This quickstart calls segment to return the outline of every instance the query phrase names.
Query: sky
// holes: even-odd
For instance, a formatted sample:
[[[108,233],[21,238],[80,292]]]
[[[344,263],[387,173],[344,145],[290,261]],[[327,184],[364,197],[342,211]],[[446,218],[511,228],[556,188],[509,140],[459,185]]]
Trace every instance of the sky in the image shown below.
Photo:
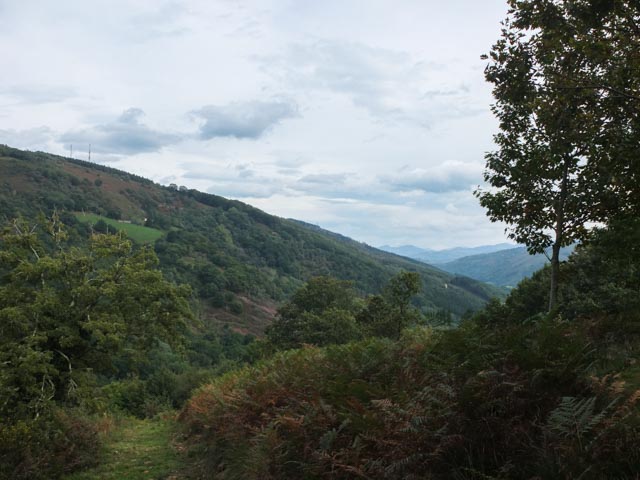
[[[278,216],[306,221],[374,246],[411,244],[434,249],[505,242],[504,225],[491,223],[472,192],[483,182],[484,154],[493,149],[492,138],[498,126],[490,111],[491,89],[482,76],[486,61],[479,59],[500,36],[500,23],[507,11],[506,0],[296,0],[91,0],[0,0],[0,142],[14,147],[69,155],[86,160],[91,145],[91,160],[144,176],[164,185],[172,183],[243,201]]]

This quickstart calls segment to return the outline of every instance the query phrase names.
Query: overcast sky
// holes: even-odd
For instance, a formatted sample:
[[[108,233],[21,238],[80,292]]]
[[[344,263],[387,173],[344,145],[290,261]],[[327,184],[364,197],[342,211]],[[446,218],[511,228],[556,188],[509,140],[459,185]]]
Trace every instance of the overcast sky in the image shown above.
[[[92,160],[148,177],[162,184],[174,183],[247,202],[272,214],[304,220],[375,246],[409,244],[433,248],[503,243],[503,225],[491,224],[472,193],[482,179],[485,152],[490,150],[497,124],[490,112],[490,86],[484,82],[482,54],[497,40],[506,10],[506,0],[359,0],[187,0],[183,1],[61,0],[0,0],[0,144],[67,155],[72,143],[75,158],[87,159],[88,144],[92,145]]]

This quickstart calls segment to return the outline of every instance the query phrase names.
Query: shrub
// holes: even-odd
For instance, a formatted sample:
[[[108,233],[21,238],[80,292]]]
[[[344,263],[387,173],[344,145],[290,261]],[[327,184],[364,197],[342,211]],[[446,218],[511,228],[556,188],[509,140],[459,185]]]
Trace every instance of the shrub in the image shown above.
[[[421,328],[405,331],[401,340],[374,339],[324,348],[310,347],[278,353],[268,361],[227,374],[197,391],[180,415],[195,451],[201,452],[203,472],[219,472],[221,478],[272,479],[285,478],[531,478],[544,473],[543,478],[576,478],[589,468],[590,478],[602,478],[611,470],[621,479],[640,469],[640,457],[635,448],[640,439],[634,395],[597,387],[587,374],[594,361],[594,351],[583,326],[557,319],[542,318],[498,330],[469,321],[455,329],[440,331]],[[563,407],[563,398],[575,398],[574,408],[589,402],[583,424],[589,426],[588,433],[557,430],[558,408]],[[611,401],[621,395],[620,404]],[[573,406],[564,409],[571,414]]]
[[[32,480],[57,478],[64,474],[94,465],[99,460],[100,443],[97,428],[93,421],[77,410],[57,409],[35,419],[0,423],[0,479],[28,479]]]

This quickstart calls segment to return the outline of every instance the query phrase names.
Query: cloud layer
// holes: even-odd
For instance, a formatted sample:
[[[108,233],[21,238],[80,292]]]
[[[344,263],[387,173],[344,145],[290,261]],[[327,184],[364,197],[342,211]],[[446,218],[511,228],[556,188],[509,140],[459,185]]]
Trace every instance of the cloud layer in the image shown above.
[[[471,192],[481,182],[484,153],[491,150],[496,124],[489,110],[492,95],[483,78],[484,63],[479,58],[498,37],[506,8],[504,0],[437,2],[433,0],[408,0],[400,7],[385,0],[294,2],[275,0],[182,0],[86,2],[33,0],[0,3],[0,57],[7,75],[0,77],[0,143],[68,155],[70,143],[76,152],[91,144],[93,161],[118,162],[118,167],[165,183],[174,183],[246,201],[270,213],[305,220],[375,245],[409,243],[429,248],[502,242],[502,226],[490,223]]]
[[[180,136],[152,129],[139,121],[144,116],[144,112],[138,108],[128,108],[114,121],[84,129],[68,131],[59,137],[59,141],[66,144],[76,144],[91,145],[92,150],[99,153],[129,155],[133,155],[148,152],[156,152],[166,146],[179,141]]]
[[[292,118],[298,115],[297,107],[294,103],[285,101],[255,101],[235,102],[223,106],[209,105],[193,111],[190,113],[204,121],[199,130],[199,137],[203,140],[210,140],[217,137],[233,137],[239,139],[257,139],[283,120],[288,118]]]

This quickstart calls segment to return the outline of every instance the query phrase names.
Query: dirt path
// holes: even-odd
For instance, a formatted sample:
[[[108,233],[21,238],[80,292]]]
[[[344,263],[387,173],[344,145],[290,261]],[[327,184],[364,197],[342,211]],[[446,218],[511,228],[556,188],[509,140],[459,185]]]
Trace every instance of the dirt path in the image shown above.
[[[173,441],[175,425],[172,420],[143,420],[127,419],[105,439],[104,453],[100,465],[92,469],[65,477],[64,480],[148,480],[155,479],[180,480],[188,478],[181,471],[185,466],[180,454]]]

